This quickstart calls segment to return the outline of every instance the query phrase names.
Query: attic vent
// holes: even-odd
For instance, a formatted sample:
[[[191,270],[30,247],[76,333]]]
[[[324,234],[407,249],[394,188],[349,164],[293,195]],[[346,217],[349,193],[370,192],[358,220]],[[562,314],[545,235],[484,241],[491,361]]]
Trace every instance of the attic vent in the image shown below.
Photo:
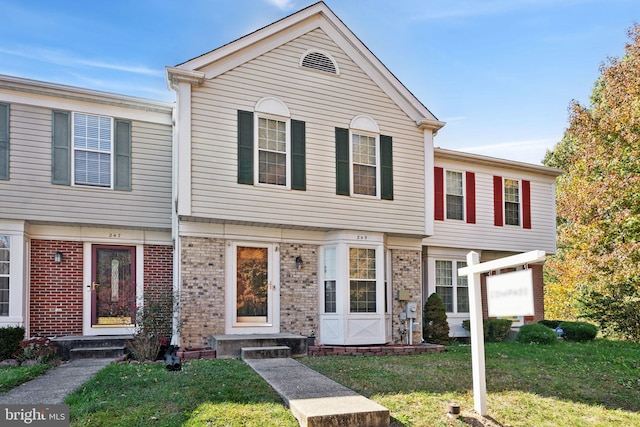
[[[338,74],[337,66],[334,60],[328,55],[324,53],[316,51],[308,51],[302,56],[301,66],[304,67],[317,70],[334,74]]]

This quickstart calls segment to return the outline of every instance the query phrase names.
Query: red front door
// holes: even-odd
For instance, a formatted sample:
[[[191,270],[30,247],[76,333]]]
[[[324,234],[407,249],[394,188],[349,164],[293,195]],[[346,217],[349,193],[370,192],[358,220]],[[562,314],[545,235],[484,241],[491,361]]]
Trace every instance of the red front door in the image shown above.
[[[92,245],[92,290],[91,295],[92,327],[121,327],[135,324],[136,294],[135,247],[129,246]]]

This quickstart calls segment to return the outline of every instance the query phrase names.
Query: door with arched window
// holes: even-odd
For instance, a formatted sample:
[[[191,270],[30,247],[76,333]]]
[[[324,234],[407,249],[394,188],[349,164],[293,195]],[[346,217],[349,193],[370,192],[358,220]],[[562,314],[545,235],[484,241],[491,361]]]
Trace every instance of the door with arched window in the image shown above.
[[[122,246],[92,245],[91,318],[91,327],[114,328],[131,326],[135,324],[136,297],[136,281],[135,260],[136,248],[132,246]]]

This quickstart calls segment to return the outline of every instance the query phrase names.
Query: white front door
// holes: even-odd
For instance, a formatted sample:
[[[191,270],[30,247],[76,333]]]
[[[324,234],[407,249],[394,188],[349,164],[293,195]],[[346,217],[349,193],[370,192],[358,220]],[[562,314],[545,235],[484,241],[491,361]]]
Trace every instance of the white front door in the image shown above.
[[[279,250],[278,246],[274,244],[239,243],[228,244],[227,255],[227,281],[225,299],[226,303],[225,330],[226,334],[259,334],[276,333],[280,332]]]

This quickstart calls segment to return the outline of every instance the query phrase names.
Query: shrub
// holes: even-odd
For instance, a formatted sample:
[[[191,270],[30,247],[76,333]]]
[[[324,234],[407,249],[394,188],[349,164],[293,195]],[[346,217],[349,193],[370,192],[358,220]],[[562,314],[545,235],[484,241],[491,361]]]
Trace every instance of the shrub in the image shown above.
[[[538,322],[538,323],[548,327],[555,330],[562,322],[561,320],[549,320],[545,319]]]
[[[483,319],[483,333],[485,342],[502,342],[507,340],[511,329],[512,320],[508,319],[503,319],[490,318],[486,319]],[[470,320],[464,320],[461,325],[465,330],[470,331]]]
[[[166,346],[168,342],[167,336],[171,335],[172,314],[175,303],[172,295],[167,295],[159,299],[146,301],[145,306],[137,308],[136,317],[136,329],[132,339],[128,341],[128,347],[131,352],[133,357],[139,361],[152,360],[162,357],[161,348]]]
[[[593,340],[596,336],[598,332],[598,330],[596,326],[592,324],[584,322],[562,322],[559,326],[563,329],[564,333],[564,338],[569,341],[575,341],[580,342]]]
[[[57,348],[52,344],[48,338],[44,337],[35,337],[20,341],[19,350],[15,352],[14,356],[21,362],[28,360],[34,360],[43,363],[51,362],[57,358]]]
[[[439,295],[433,292],[428,298],[424,306],[423,317],[423,337],[426,342],[435,344],[448,345],[450,341],[449,334],[449,327],[446,313],[446,309]]]
[[[534,323],[521,326],[519,332],[516,337],[516,342],[527,344],[555,344],[558,340],[557,335],[554,330],[553,330],[548,327],[538,323]]]
[[[8,327],[0,328],[0,360],[4,360],[12,357],[12,356],[20,347],[20,342],[24,339],[25,331],[24,327],[13,327]]]

